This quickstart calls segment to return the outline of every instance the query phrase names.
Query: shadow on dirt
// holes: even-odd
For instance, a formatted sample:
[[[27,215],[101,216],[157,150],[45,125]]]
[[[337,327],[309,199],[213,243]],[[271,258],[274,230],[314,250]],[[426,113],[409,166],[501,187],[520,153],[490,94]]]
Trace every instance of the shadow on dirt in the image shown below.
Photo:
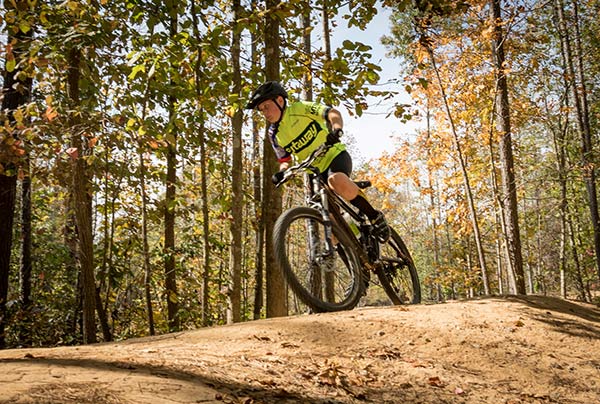
[[[502,298],[511,301],[515,301],[537,310],[527,314],[532,318],[536,320],[547,324],[553,327],[557,331],[572,336],[596,339],[600,339],[600,309],[597,309],[590,305],[583,306],[580,302],[577,304],[564,299],[554,297],[530,295],[528,296],[522,296],[511,295]],[[591,323],[596,323],[597,325],[583,322],[567,317],[568,316],[573,316]],[[567,316],[557,316],[556,313],[567,315]]]
[[[185,371],[170,367],[124,361],[106,361],[94,359],[73,359],[34,357],[30,356],[20,359],[0,359],[0,364],[16,364],[26,369],[27,364],[63,367],[72,367],[99,371],[132,374],[156,377],[162,379],[176,380],[183,383],[211,389],[215,391],[211,399],[198,398],[205,402],[239,402],[251,402],[276,403],[294,403],[307,402],[321,404],[339,404],[347,401],[341,401],[330,398],[313,397],[292,393],[280,388],[261,388],[220,379],[212,378],[206,375],[189,371]],[[122,402],[117,398],[110,400],[111,394],[106,396],[107,400],[99,400],[105,403]],[[80,404],[79,399],[67,401],[66,402],[64,395],[59,403]],[[44,403],[56,403],[51,397],[46,396]]]

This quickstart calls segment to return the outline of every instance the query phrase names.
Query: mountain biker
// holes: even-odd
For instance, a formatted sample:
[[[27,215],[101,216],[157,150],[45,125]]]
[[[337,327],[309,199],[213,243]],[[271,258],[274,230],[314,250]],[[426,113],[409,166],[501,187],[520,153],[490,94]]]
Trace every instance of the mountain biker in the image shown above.
[[[292,156],[298,160],[303,160],[321,145],[325,143],[331,146],[327,153],[313,164],[318,168],[333,190],[367,216],[373,227],[375,236],[382,242],[386,242],[390,236],[390,230],[382,212],[373,208],[357,185],[349,177],[352,170],[352,160],[340,138],[343,133],[343,123],[341,113],[333,108],[319,103],[300,101],[288,103],[287,91],[277,81],[267,81],[256,89],[245,109],[258,109],[269,123],[268,136],[277,157],[280,171],[274,174],[272,178],[273,183],[278,184],[283,178],[283,173],[289,166]]]

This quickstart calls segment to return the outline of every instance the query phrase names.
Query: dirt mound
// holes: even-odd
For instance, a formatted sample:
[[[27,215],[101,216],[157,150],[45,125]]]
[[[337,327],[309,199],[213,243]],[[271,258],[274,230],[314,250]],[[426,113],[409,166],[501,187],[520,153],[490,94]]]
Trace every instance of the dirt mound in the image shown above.
[[[600,310],[592,306],[554,298],[531,296],[495,298],[408,307],[363,308],[346,312],[273,319],[125,341],[87,346],[0,351],[0,403],[317,403],[562,403],[600,403]]]

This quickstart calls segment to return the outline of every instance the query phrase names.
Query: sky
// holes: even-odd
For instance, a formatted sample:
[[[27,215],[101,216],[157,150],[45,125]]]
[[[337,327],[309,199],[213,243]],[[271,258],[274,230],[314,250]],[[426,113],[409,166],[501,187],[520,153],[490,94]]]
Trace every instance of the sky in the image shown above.
[[[418,126],[415,122],[403,123],[392,115],[388,118],[385,117],[393,110],[394,100],[389,100],[382,103],[377,99],[370,97],[368,101],[369,108],[361,117],[351,116],[346,109],[341,106],[333,106],[341,110],[344,120],[344,133],[355,138],[357,151],[353,147],[351,151],[354,158],[365,161],[380,157],[384,151],[393,151],[398,143],[408,138]],[[372,62],[382,67],[380,83],[387,83],[390,79],[403,78],[399,61],[386,56],[386,48],[381,43],[381,37],[389,34],[391,9],[380,9],[365,31],[361,31],[355,27],[348,29],[344,20],[338,19],[339,24],[332,36],[332,49],[338,46],[346,39],[362,42],[372,47]],[[411,97],[396,85],[379,85],[378,90],[388,89],[402,92],[394,101],[412,105]],[[342,9],[341,14],[346,11]]]

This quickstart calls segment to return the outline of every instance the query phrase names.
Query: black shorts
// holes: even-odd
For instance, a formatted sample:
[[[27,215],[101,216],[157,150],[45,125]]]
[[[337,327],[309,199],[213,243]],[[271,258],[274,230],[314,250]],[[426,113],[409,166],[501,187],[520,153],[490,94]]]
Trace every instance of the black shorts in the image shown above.
[[[349,178],[352,171],[352,159],[349,153],[344,150],[337,155],[332,161],[327,169],[321,175],[323,180],[327,181],[328,177],[335,173],[340,172],[345,173]]]

